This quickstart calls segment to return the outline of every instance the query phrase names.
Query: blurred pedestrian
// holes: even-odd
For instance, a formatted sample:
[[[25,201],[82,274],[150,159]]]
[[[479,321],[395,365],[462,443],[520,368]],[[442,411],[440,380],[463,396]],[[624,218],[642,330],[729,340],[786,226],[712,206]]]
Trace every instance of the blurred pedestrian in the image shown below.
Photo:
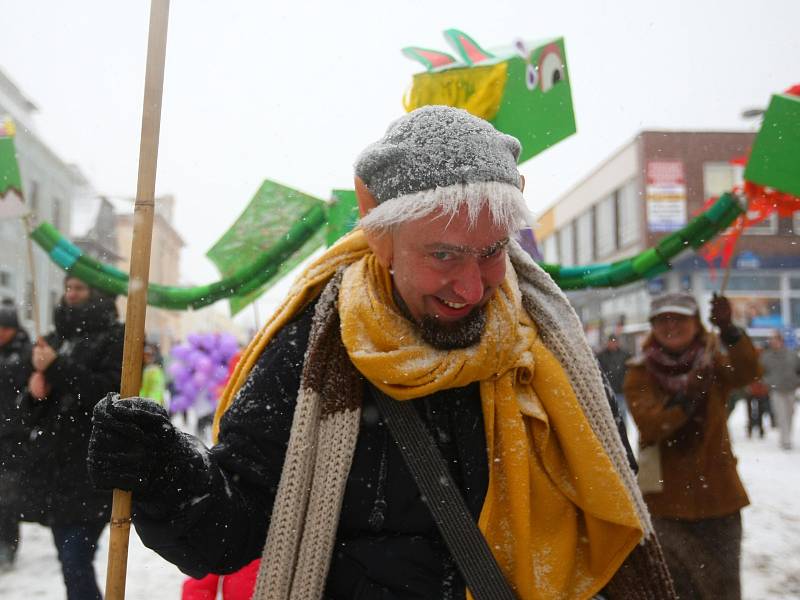
[[[21,396],[25,390],[31,370],[31,344],[27,333],[20,326],[16,308],[12,301],[4,299],[0,308],[0,571],[10,568],[13,564],[19,540],[20,469],[25,460],[24,453],[28,430],[17,416],[18,406]]]
[[[764,415],[769,413],[769,387],[764,382],[761,377],[748,386],[745,393],[748,408],[747,437],[752,437],[753,431],[758,430],[759,438],[764,438],[765,434],[764,422]]]
[[[780,331],[775,330],[769,339],[768,346],[762,351],[760,359],[764,372],[764,381],[769,387],[769,391],[771,408],[779,429],[779,444],[782,449],[789,451],[792,447],[792,427],[794,412],[795,394],[800,382],[800,358],[796,352],[786,347]]]
[[[160,354],[157,345],[150,343],[145,343],[143,350],[143,369],[139,396],[147,398],[164,407],[165,403],[166,387],[164,371],[160,363]]]
[[[37,342],[32,353],[33,373],[20,409],[35,431],[29,442],[30,458],[22,476],[26,497],[23,518],[39,522],[51,528],[69,600],[92,600],[101,598],[92,563],[98,540],[110,515],[111,493],[94,490],[89,480],[86,463],[93,408],[106,390],[119,390],[123,342],[123,326],[118,322],[115,299],[89,287],[82,281],[68,274],[64,282],[64,294],[54,311],[55,330]]]
[[[671,293],[653,299],[650,313],[651,333],[645,342],[643,356],[632,362],[626,375],[624,387],[630,411],[640,431],[640,484],[670,568],[679,599],[740,599],[741,508],[750,502],[738,475],[727,428],[726,401],[732,389],[749,385],[759,374],[756,351],[746,333],[732,323],[730,303],[725,297],[715,296],[712,301],[710,321],[720,329],[719,338],[726,349],[724,353],[712,343],[700,320],[697,304],[691,294]]]
[[[614,335],[609,335],[605,348],[597,354],[597,359],[601,370],[606,377],[613,391],[621,419],[624,423],[627,415],[627,410],[624,393],[623,386],[625,374],[627,367],[627,362],[631,357],[630,353],[621,348],[618,338]]]

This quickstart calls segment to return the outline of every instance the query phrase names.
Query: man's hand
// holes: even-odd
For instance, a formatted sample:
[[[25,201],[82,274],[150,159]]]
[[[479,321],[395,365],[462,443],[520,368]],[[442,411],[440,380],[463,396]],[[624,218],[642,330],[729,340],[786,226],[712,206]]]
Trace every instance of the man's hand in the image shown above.
[[[47,383],[44,374],[38,371],[34,371],[31,375],[28,382],[28,390],[32,397],[37,400],[42,400],[50,393],[50,387]]]
[[[42,373],[53,363],[58,356],[54,349],[41,338],[39,338],[32,350],[32,363],[35,370]]]
[[[95,487],[103,489],[125,489],[145,497],[152,490],[171,446],[178,435],[165,409],[152,401],[136,397],[119,400],[117,393],[109,395],[95,406],[93,414],[93,427],[89,445],[88,464],[90,476]]]

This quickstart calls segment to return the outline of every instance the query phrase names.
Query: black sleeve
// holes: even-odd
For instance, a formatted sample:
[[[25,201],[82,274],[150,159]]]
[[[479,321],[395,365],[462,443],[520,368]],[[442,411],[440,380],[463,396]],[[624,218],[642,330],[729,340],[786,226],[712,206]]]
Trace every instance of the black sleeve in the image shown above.
[[[12,351],[0,353],[0,385],[2,388],[3,397],[13,399],[27,388],[28,380],[32,370],[31,355],[32,357],[31,345],[25,340],[18,343],[15,340],[8,343],[14,345]]]
[[[608,402],[610,406],[613,417],[616,424],[623,444],[629,464],[634,473],[638,473],[638,465],[627,435],[627,429],[625,421],[619,410],[616,400],[615,394],[606,374],[601,372],[604,386],[604,391]]]
[[[171,506],[165,507],[149,499],[138,501],[134,497],[134,524],[144,544],[191,576],[199,577],[209,573],[228,573],[236,571],[261,554],[286,452],[313,311],[309,308],[295,321],[286,326],[264,351],[221,422],[219,442],[208,451],[197,440],[171,454],[164,468],[178,479],[167,483],[172,488],[163,497],[172,497]]]

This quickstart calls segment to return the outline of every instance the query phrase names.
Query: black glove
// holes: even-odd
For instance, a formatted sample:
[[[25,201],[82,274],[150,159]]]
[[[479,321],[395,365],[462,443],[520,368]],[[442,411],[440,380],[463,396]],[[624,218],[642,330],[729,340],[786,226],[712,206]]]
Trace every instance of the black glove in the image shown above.
[[[89,475],[95,487],[103,489],[117,488],[131,491],[140,496],[146,496],[152,493],[154,484],[161,474],[171,447],[176,444],[178,433],[170,421],[169,416],[164,408],[149,400],[136,397],[119,400],[118,394],[109,394],[95,406],[93,414],[93,427],[89,445],[88,462]]]
[[[713,294],[711,302],[710,321],[719,328],[721,338],[726,345],[731,346],[735,344],[741,336],[741,332],[739,328],[734,325],[732,321],[732,309],[729,301],[726,297]]]

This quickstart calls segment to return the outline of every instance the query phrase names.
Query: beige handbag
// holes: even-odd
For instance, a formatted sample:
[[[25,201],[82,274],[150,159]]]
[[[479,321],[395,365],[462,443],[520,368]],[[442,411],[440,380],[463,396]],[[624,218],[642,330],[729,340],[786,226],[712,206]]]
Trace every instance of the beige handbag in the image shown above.
[[[663,482],[659,444],[654,444],[639,449],[638,464],[639,462],[638,484],[642,493],[657,493],[663,491]]]

